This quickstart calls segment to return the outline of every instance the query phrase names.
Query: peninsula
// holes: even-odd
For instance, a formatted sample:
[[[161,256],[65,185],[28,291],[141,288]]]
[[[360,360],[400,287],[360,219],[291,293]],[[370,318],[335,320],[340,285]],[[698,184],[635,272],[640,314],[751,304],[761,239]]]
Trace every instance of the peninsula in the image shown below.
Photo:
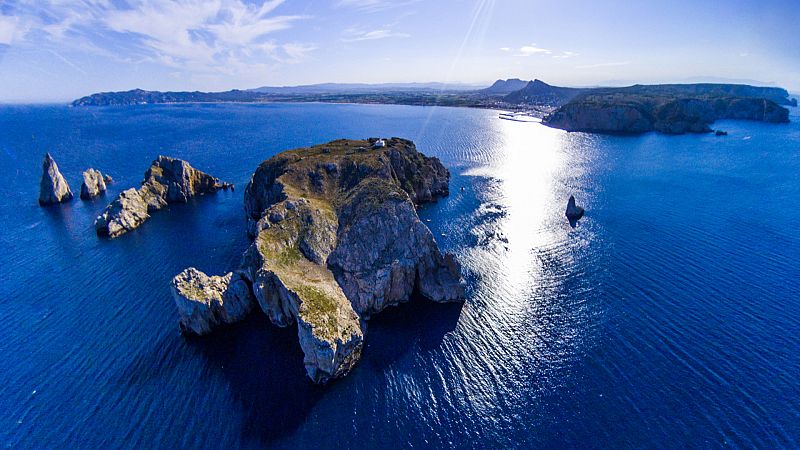
[[[577,93],[569,100],[543,119],[545,125],[570,131],[580,131],[602,133],[638,134],[653,131],[670,134],[695,133],[704,133],[712,131],[711,124],[720,119],[734,119],[781,123],[789,123],[789,110],[779,105],[796,105],[796,99],[789,100],[787,91],[777,88],[759,88],[741,85],[696,84],[692,85],[639,85],[623,88],[598,88]]]
[[[240,267],[224,276],[209,276],[191,267],[173,278],[172,290],[179,311],[181,328],[187,334],[207,334],[220,325],[234,323],[242,319],[252,310],[259,309],[277,326],[284,327],[295,324],[308,376],[315,382],[322,383],[346,375],[360,358],[365,334],[364,321],[388,307],[407,301],[413,293],[437,302],[462,301],[465,293],[459,265],[453,256],[440,251],[432,234],[417,215],[415,206],[448,195],[449,172],[437,158],[427,157],[418,152],[413,142],[398,138],[372,140],[342,140],[280,153],[259,165],[246,188],[244,201],[251,244],[244,254]]]

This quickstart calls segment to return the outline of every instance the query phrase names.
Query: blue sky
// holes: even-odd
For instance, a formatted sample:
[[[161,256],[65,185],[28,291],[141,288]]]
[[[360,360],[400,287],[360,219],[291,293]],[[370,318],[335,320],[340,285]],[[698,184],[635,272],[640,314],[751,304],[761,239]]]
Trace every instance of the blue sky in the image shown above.
[[[432,81],[488,83],[498,78],[538,78],[554,84],[573,85],[644,82],[695,81],[704,77],[755,80],[800,90],[800,0],[673,0],[669,1],[573,0],[328,0],[0,0],[0,101],[64,101],[94,92],[138,88],[158,90],[221,90],[272,85],[291,85],[324,82],[393,82]]]

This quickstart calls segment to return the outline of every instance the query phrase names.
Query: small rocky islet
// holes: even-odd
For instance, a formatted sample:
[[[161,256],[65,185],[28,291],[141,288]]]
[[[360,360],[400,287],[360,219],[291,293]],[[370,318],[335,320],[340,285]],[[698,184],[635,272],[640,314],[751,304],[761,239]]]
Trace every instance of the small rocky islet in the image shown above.
[[[192,167],[187,161],[160,155],[145,172],[144,180],[139,189],[131,188],[122,192],[95,220],[95,230],[99,236],[114,238],[137,228],[149,218],[151,213],[162,209],[171,203],[185,203],[194,196],[215,192],[220,189],[228,189],[231,185]]]
[[[40,187],[39,204],[43,206],[61,203],[69,201],[73,198],[73,194],[66,180],[60,172],[57,164],[51,155],[48,152],[43,159],[42,168],[42,176],[40,182]]]
[[[92,200],[104,194],[107,190],[106,179],[101,172],[92,168],[90,168],[82,173],[83,180],[80,196],[82,200]]]
[[[448,195],[449,173],[437,158],[423,156],[411,141],[393,138],[386,140],[340,140],[321,145],[287,151],[270,158],[258,167],[246,188],[244,201],[251,243],[237,269],[222,276],[208,276],[194,268],[187,269],[172,280],[172,289],[180,314],[181,329],[188,334],[208,334],[217,326],[241,320],[251,309],[260,309],[276,326],[285,327],[295,324],[307,374],[314,382],[321,383],[346,375],[360,358],[365,336],[365,320],[386,308],[406,301],[415,293],[437,302],[463,301],[465,290],[458,263],[453,256],[441,252],[431,232],[418,217],[415,206]]]

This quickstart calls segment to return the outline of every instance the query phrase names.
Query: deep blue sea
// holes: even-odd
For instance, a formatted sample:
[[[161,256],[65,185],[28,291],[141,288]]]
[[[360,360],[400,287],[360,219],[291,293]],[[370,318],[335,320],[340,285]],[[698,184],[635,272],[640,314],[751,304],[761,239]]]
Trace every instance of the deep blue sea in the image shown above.
[[[299,104],[231,105],[98,107],[2,106],[0,112],[0,445],[12,448],[459,448],[797,448],[800,444],[800,113],[794,109],[790,125],[720,121],[728,137],[706,135],[617,137],[561,132],[538,124],[502,121],[494,111],[396,106]],[[421,152],[439,157],[452,170],[451,196],[419,210],[442,247],[457,254],[470,287],[466,304],[434,304],[418,299],[378,315],[370,322],[363,359],[349,376],[322,388],[306,379],[295,329],[276,329],[260,314],[204,339],[187,340],[179,334],[177,312],[168,288],[171,277],[190,265],[214,275],[236,268],[247,242],[242,201],[244,187],[259,162],[283,150],[344,137],[363,138],[399,136],[415,140]],[[138,230],[112,241],[95,237],[93,218],[121,191],[140,184],[145,170],[158,154],[172,155],[237,186],[236,192],[221,192],[158,212]],[[92,166],[116,179],[105,199],[46,208],[37,205],[42,156],[50,151],[77,195],[83,170]],[[571,229],[563,214],[570,193],[587,209],[587,216]]]

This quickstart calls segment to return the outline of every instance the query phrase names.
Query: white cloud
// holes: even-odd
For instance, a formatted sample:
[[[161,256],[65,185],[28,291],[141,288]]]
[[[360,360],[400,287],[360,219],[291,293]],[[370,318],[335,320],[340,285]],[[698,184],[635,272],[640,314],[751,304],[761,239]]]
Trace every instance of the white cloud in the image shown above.
[[[14,37],[13,27],[8,32],[10,19],[22,24],[26,32],[14,39],[33,45],[52,44],[53,48],[88,50],[109,56],[153,62],[178,69],[197,72],[230,74],[264,68],[271,64],[296,61],[306,56],[315,47],[302,43],[279,43],[269,38],[270,34],[289,28],[304,16],[280,15],[273,13],[285,0],[269,0],[256,4],[243,0],[129,0],[125,5],[109,0],[21,0],[12,11],[15,17],[0,16],[0,43],[9,43]]]
[[[10,16],[0,15],[0,45],[8,45],[12,43],[15,39],[18,34],[18,30],[17,25],[18,20],[14,17]]]
[[[511,50],[511,48],[507,47],[501,47],[500,50],[504,52],[510,52]]]
[[[539,54],[549,54],[553,53],[550,50],[538,47],[536,44],[531,44],[529,45],[523,46],[519,49],[517,54],[514,56],[519,56],[526,57]]]
[[[407,38],[411,36],[406,33],[401,33],[395,32],[389,29],[377,29],[368,31],[364,30],[349,29],[344,32],[342,39],[343,42],[353,42],[391,38]]]

